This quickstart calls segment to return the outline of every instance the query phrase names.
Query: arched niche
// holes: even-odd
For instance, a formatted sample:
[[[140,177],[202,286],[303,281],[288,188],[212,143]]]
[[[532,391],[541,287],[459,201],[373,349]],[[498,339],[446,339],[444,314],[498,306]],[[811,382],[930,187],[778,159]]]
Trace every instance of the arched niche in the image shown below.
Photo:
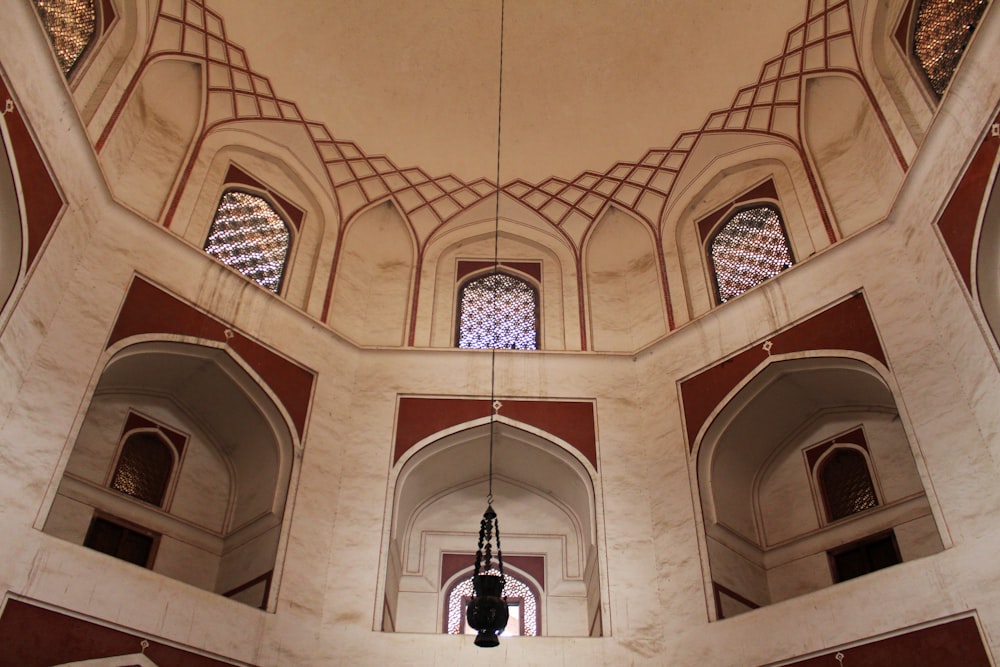
[[[871,3],[867,11],[859,12],[860,20],[858,45],[861,68],[890,124],[907,160],[911,162],[932,121],[937,102],[912,54],[913,18],[911,11],[914,1],[897,3]]]
[[[584,636],[601,633],[600,612],[601,602],[597,547],[597,509],[592,470],[567,448],[529,427],[504,420],[494,424],[494,507],[498,515],[505,558],[527,555],[544,559],[544,607],[540,616],[544,634],[558,636]],[[433,436],[397,465],[390,502],[384,593],[382,603],[381,626],[384,631],[442,633],[449,578],[441,577],[445,554],[466,554],[472,565],[488,488],[489,424],[479,421]]]
[[[263,185],[271,192],[289,201],[303,212],[302,222],[297,229],[282,294],[289,302],[316,317],[321,316],[338,236],[340,215],[323,165],[315,155],[315,147],[303,126],[266,120],[262,121],[241,121],[214,128],[207,132],[191,162],[191,174],[173,200],[173,210],[167,223],[172,231],[188,240],[194,246],[203,247],[231,167],[235,166]]]
[[[1000,345],[1000,188],[996,177],[998,164],[994,164],[993,186],[984,208],[975,255],[975,287],[977,296],[990,329],[996,342]]]
[[[822,184],[841,235],[846,237],[883,219],[888,215],[904,174],[881,119],[872,106],[862,86],[852,77],[837,75],[807,77],[804,86],[802,120],[808,153]]]
[[[71,91],[82,118],[92,137],[99,137],[107,124],[114,115],[115,109],[141,66],[154,21],[155,5],[147,2],[122,2],[118,0],[95,0],[101,11],[102,33],[89,48],[84,59],[74,71],[69,82]]]
[[[468,209],[430,235],[425,244],[420,275],[415,344],[437,347],[453,347],[460,277],[458,273],[459,262],[468,260],[494,262],[495,248],[501,262],[540,262],[539,298],[541,338],[540,348],[546,350],[579,349],[579,302],[575,254],[570,242],[535,212],[505,194],[501,198],[499,229],[495,217],[495,201],[486,200]]]
[[[78,544],[85,544],[97,518],[154,538],[156,546],[147,566],[153,571],[261,608],[273,608],[276,566],[293,460],[294,435],[283,412],[258,379],[225,350],[188,343],[153,341],[130,344],[114,354],[105,366],[88,405],[44,527],[45,532]],[[110,488],[121,445],[138,424],[141,430],[158,432],[179,455],[169,483],[170,492],[161,506],[154,506]]]
[[[14,174],[14,164],[6,140],[6,132],[0,127],[0,193],[0,311],[5,307],[16,286],[22,270],[24,250],[24,238],[17,184]]]
[[[844,575],[836,567],[836,556],[869,543],[873,539],[890,540],[901,562],[926,556],[944,549],[892,390],[875,366],[854,358],[812,356],[796,358],[777,358],[765,364],[724,402],[698,441],[694,470],[703,518],[705,551],[714,618],[723,618],[833,585]],[[834,521],[828,520],[816,476],[826,451],[839,443],[864,449],[871,465],[873,481],[879,491],[879,506]]]
[[[361,211],[345,229],[334,281],[330,310],[327,321],[336,330],[355,342],[364,345],[403,346],[406,341],[409,308],[416,256],[414,240],[408,224],[392,200],[387,200]]]
[[[263,122],[242,122],[239,127],[217,128],[208,133],[194,159],[191,176],[176,197],[177,205],[169,221],[170,229],[197,247],[203,247],[222,194],[231,184],[226,179],[233,166],[263,185],[267,192],[288,201],[303,213],[301,223],[296,225],[282,293],[285,299],[315,316],[320,316],[338,232],[338,216],[336,204],[323,174],[304,162],[285,145],[273,141],[250,129],[263,130]]]
[[[663,279],[659,267],[655,242],[649,226],[611,205],[597,221],[584,245],[584,268],[591,347],[596,351],[628,352],[637,350],[668,333]]]
[[[662,224],[663,249],[667,265],[676,321],[682,322],[708,312],[715,304],[713,283],[705,245],[697,223],[706,216],[743,199],[745,195],[764,183],[771,182],[778,197],[773,201],[779,205],[794,257],[798,261],[819,252],[830,244],[819,203],[809,185],[806,167],[798,153],[788,145],[779,142],[767,141],[754,144],[729,144],[732,137],[724,136],[697,146],[695,150],[700,154],[705,150],[719,150],[718,154],[703,165],[698,175],[687,179],[685,166],[685,188],[666,212]],[[686,310],[683,318],[677,314]]]
[[[109,181],[111,189],[117,199],[149,220],[158,221],[187,156],[202,119],[203,95],[202,66],[197,62],[179,59],[159,59],[146,68],[116,120],[107,142],[100,153],[100,161]]]

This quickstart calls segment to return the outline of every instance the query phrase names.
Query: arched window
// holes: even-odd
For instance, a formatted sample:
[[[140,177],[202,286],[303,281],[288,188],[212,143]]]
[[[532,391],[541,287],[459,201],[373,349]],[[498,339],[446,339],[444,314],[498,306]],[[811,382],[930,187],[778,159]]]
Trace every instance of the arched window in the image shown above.
[[[736,211],[722,224],[709,243],[709,257],[715,282],[718,301],[722,303],[741,294],[790,267],[793,263],[790,246],[780,214],[776,207],[769,205],[762,205]]]
[[[97,11],[93,0],[34,0],[34,4],[48,35],[64,75],[68,75],[94,37],[97,26]]]
[[[154,432],[142,431],[129,435],[122,446],[121,452],[110,485],[112,489],[153,505],[162,506],[173,469],[174,456],[172,447]]]
[[[507,599],[510,614],[507,626],[500,636],[540,636],[538,598],[530,584],[511,574],[508,569],[505,573],[505,582],[503,594]],[[458,580],[453,584],[447,596],[447,608],[446,629],[447,634],[477,634],[468,625],[466,618],[466,609],[473,592],[472,576]],[[490,571],[499,574],[497,570]]]
[[[878,506],[878,500],[865,456],[854,448],[838,447],[823,462],[819,474],[820,489],[825,501],[828,517],[832,521]]]
[[[239,190],[228,190],[223,194],[213,220],[205,247],[206,252],[272,292],[279,293],[289,251],[291,235],[287,224],[267,200],[262,197]]]
[[[457,346],[461,348],[482,349],[499,349],[538,350],[538,293],[535,287],[524,280],[503,272],[496,272],[467,281],[459,291]]]
[[[932,88],[939,96],[944,93],[953,75],[979,21],[990,0],[920,0],[917,7],[913,43],[914,53]]]

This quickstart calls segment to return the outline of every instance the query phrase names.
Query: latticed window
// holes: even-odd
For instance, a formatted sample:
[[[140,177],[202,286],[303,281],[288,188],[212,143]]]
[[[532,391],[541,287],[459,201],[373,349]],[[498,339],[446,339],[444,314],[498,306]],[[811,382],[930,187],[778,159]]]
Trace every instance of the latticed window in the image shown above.
[[[267,200],[262,197],[238,190],[228,190],[222,197],[214,218],[205,247],[206,252],[276,294],[280,289],[289,249],[291,236],[287,225]]]
[[[34,0],[34,4],[48,35],[64,75],[70,72],[94,37],[97,25],[97,16],[94,2],[90,0]]]
[[[878,500],[865,457],[859,450],[841,447],[835,450],[824,462],[819,475],[821,490],[825,498],[830,520],[833,521],[878,506]]]
[[[171,446],[156,434],[149,432],[138,432],[129,436],[123,445],[110,486],[117,491],[154,505],[162,506],[173,469],[173,454]]]
[[[741,210],[732,215],[721,227],[709,244],[709,255],[714,275],[719,303],[724,302],[739,295],[781,272],[793,264],[790,247],[779,212],[773,206],[760,206]]]
[[[506,572],[502,595],[507,598],[509,614],[508,624],[500,636],[539,636],[538,610],[538,601],[531,587],[526,583]],[[477,631],[469,627],[466,618],[466,609],[473,592],[473,581],[471,576],[454,584],[448,596],[447,634],[476,634]],[[499,570],[489,570],[498,575]]]
[[[913,43],[914,52],[933,90],[939,95],[944,93],[953,75],[977,25],[990,0],[921,0],[918,4]]]
[[[459,317],[457,344],[459,348],[488,349],[497,348],[506,349],[531,350],[538,348],[538,291],[528,282],[506,273],[496,272],[469,281],[461,289],[459,295]]]

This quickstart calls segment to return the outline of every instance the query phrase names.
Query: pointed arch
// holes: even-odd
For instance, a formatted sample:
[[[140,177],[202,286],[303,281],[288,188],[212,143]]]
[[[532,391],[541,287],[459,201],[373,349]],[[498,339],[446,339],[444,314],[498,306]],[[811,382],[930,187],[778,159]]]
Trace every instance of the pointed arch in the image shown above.
[[[24,264],[25,244],[25,235],[21,212],[22,208],[14,172],[12,153],[8,151],[7,136],[5,124],[0,121],[0,309],[4,308],[14,291],[22,274]]]
[[[202,64],[194,60],[178,58],[160,58],[146,66],[112,127],[107,141],[100,150],[99,158],[115,197],[121,202],[151,221],[159,221],[203,121],[204,109],[204,74]]]
[[[834,74],[808,77],[804,83],[802,117],[804,141],[809,158],[813,164],[842,236],[848,236],[884,219],[888,214],[904,175],[904,168],[888,130],[861,83],[855,77]]]
[[[495,270],[490,269],[463,280],[458,289],[458,306],[456,316],[456,346],[460,348],[533,350],[539,348],[540,334],[540,316],[539,289],[530,279],[508,268]]]
[[[344,230],[327,322],[339,332],[359,344],[397,346],[404,345],[409,319],[409,306],[417,252],[415,240],[405,218],[390,198],[365,210],[354,217]]]
[[[698,438],[691,470],[703,518],[707,595],[717,601],[714,618],[721,618],[820,589],[840,581],[829,565],[845,544],[860,544],[869,538],[893,539],[904,561],[939,552],[943,545],[907,433],[902,424],[893,391],[874,361],[842,356],[785,355],[769,358],[721,403],[720,408]],[[814,493],[814,472],[821,475],[826,459],[821,456],[814,467],[806,453],[823,443],[837,453],[838,434],[860,427],[865,430],[873,468],[881,478],[883,495],[870,510],[826,519],[822,493]]]
[[[285,510],[291,494],[296,439],[291,421],[252,369],[225,349],[206,343],[131,339],[112,349],[92,393],[43,529],[48,533],[80,545],[92,516],[107,514],[113,523],[151,535],[160,546],[148,565],[154,571],[261,608],[274,608],[282,546],[291,515]],[[144,448],[152,437],[174,461],[167,484],[166,501],[159,505],[152,496],[136,492],[128,477],[135,472],[128,451],[130,442]],[[177,459],[175,437],[183,432],[183,457]],[[134,428],[133,409],[149,415]],[[121,438],[114,432],[124,422]]]
[[[637,350],[666,334],[669,329],[663,280],[657,258],[656,241],[648,225],[611,205],[597,221],[584,244],[583,252],[587,310],[590,329],[589,339],[594,350],[628,352]]]
[[[267,193],[253,192],[246,186],[229,188],[224,191],[217,208],[205,244],[206,252],[252,281],[275,293],[280,293],[292,245],[292,227],[279,211],[282,207],[275,204]]]
[[[129,433],[123,438],[109,486],[119,492],[155,506],[162,506],[165,502],[168,490],[178,459],[178,453],[167,439],[155,429],[138,429]]]
[[[827,520],[832,522],[880,505],[867,457],[862,448],[842,445],[834,447],[821,458],[816,467],[817,486],[824,504]]]
[[[795,264],[787,232],[779,209],[775,204],[759,203],[739,207],[727,215],[711,234],[706,243],[706,251],[718,302],[723,303],[766,281]]]
[[[504,553],[527,554],[545,557],[546,587],[559,587],[564,594],[560,619],[549,619],[547,633],[565,636],[588,636],[593,628],[600,632],[601,587],[598,562],[599,499],[594,474],[571,447],[532,428],[504,418],[495,423],[494,504],[500,517]],[[385,575],[380,616],[382,629],[389,631],[441,632],[433,620],[441,618],[431,605],[440,600],[442,586],[430,583],[441,581],[442,553],[463,553],[475,544],[476,515],[467,516],[469,507],[477,508],[487,485],[487,457],[475,455],[485,449],[491,426],[486,418],[454,426],[424,439],[395,465],[388,502],[384,561]]]

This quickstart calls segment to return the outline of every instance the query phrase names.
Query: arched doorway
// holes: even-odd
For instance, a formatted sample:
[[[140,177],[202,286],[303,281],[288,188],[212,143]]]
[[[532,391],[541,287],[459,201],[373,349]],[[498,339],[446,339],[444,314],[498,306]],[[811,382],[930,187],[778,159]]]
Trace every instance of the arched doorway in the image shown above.
[[[782,358],[767,365],[727,400],[698,443],[696,473],[703,517],[704,535],[716,618],[723,618],[813,591],[903,561],[932,554],[944,549],[892,390],[877,369],[861,360],[838,357]]]
[[[495,425],[493,505],[499,516],[504,560],[525,571],[534,570],[538,596],[537,627],[546,634],[562,636],[601,635],[596,510],[593,475],[589,467],[554,439],[502,418]],[[402,632],[443,632],[447,599],[457,575],[473,564],[480,518],[485,509],[488,484],[489,424],[480,421],[434,436],[398,465],[392,496],[382,619],[382,630]]]
[[[95,388],[44,526],[45,532],[259,608],[268,608],[291,472],[294,431],[260,382],[224,349],[192,344],[157,341],[129,345],[110,358]]]

